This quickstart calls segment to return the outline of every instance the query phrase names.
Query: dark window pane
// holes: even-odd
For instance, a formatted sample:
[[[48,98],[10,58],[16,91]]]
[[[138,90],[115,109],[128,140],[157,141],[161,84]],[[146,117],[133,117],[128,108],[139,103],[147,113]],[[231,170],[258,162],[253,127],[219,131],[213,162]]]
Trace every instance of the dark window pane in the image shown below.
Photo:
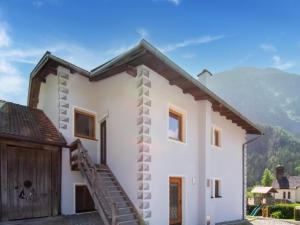
[[[182,116],[173,112],[170,111],[169,114],[169,122],[168,137],[175,140],[179,140],[182,141]]]
[[[220,181],[219,180],[215,180],[215,197],[220,197]]]
[[[178,213],[179,207],[178,203],[178,199],[179,191],[178,184],[170,184],[170,219],[173,220],[177,220],[179,216]]]
[[[220,147],[220,132],[218,130],[214,130],[214,139],[215,137],[214,143],[215,141],[214,145]]]
[[[75,112],[75,135],[79,136],[86,137],[94,138],[94,132],[95,120],[93,116],[78,112]]]

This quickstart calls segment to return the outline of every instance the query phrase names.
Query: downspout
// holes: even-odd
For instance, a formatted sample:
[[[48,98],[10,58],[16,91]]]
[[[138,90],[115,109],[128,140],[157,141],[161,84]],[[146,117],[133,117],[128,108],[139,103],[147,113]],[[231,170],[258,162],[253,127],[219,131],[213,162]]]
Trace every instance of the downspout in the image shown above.
[[[242,192],[242,215],[243,215],[242,219],[245,220],[245,150],[247,145],[255,141],[263,135],[265,134],[261,133],[263,134],[259,135],[256,137],[245,142],[242,146],[242,185],[243,183]]]

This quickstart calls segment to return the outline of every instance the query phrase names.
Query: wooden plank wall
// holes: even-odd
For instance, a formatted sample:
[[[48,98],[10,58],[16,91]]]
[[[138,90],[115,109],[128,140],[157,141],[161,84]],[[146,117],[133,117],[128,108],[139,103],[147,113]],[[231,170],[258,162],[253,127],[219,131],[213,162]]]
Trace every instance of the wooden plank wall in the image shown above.
[[[2,143],[2,145],[0,142],[0,162],[1,162],[0,166],[1,174],[0,172],[1,192],[0,197],[2,205],[1,203],[0,206],[1,212],[0,216],[1,220],[7,220],[7,210],[8,202],[7,195],[8,197],[7,188],[7,152],[6,145]]]
[[[49,166],[51,166],[50,175],[50,180],[51,184],[48,183],[51,194],[51,202],[48,203],[52,205],[49,208],[48,214],[52,216],[60,215],[61,209],[60,210],[61,195],[61,148],[57,146],[42,145],[34,143],[29,143],[22,141],[18,141],[0,138],[0,221],[4,221],[8,220],[8,202],[8,175],[7,170],[8,166],[7,164],[8,160],[7,156],[8,146],[15,146],[21,148],[28,148],[39,151],[47,151],[52,154],[46,154],[50,161]],[[44,176],[41,173],[40,176]]]

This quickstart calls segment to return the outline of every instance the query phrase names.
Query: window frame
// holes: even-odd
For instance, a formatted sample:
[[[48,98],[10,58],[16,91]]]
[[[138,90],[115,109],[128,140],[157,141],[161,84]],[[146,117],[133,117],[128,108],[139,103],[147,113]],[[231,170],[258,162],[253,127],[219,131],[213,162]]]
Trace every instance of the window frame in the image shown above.
[[[288,191],[287,198],[288,199],[290,200],[291,198],[291,193],[292,192]]]
[[[212,146],[217,149],[221,149],[222,147],[222,130],[221,128],[214,125],[212,125],[211,132],[211,146]],[[215,138],[215,131],[219,132],[218,133],[218,137],[219,139],[218,141],[219,145],[214,144],[216,143]]]
[[[211,178],[209,184],[210,182],[210,194],[212,199],[216,198],[216,199],[218,198],[222,198],[222,190],[221,192],[222,186],[222,182],[220,178]],[[218,193],[216,193],[216,183],[218,183]]]
[[[169,120],[170,122],[170,117],[171,117],[178,120],[179,124],[178,130],[179,134],[178,133],[179,138],[177,139],[169,136],[169,134],[168,135],[168,139],[174,141],[180,142],[181,143],[185,143],[184,130],[184,113],[178,111],[171,107],[169,107],[168,112],[168,133],[169,133],[170,125]]]
[[[286,199],[286,191],[283,191],[283,199]]]
[[[83,110],[76,108],[74,108],[74,127],[73,134],[74,132],[74,137],[82,138],[92,140],[96,140],[96,114]],[[93,119],[92,136],[90,136],[79,134],[75,131],[77,131],[76,119],[76,115],[78,114],[83,115]]]

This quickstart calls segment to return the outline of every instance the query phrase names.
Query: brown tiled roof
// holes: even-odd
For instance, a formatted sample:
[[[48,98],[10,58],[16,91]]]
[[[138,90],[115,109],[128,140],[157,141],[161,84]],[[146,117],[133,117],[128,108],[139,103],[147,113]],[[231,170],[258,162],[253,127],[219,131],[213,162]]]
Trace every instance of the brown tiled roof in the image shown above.
[[[284,176],[279,179],[275,179],[273,182],[272,187],[278,189],[287,189],[300,187],[300,176],[290,176],[288,177]]]
[[[254,187],[251,191],[251,193],[263,194],[272,193],[277,193],[277,191],[272,187],[268,187],[256,186],[258,187]]]
[[[65,145],[65,140],[43,111],[25,106],[20,105],[9,102],[1,101],[0,99],[0,137],[18,139],[31,141],[41,143],[57,145]]]

